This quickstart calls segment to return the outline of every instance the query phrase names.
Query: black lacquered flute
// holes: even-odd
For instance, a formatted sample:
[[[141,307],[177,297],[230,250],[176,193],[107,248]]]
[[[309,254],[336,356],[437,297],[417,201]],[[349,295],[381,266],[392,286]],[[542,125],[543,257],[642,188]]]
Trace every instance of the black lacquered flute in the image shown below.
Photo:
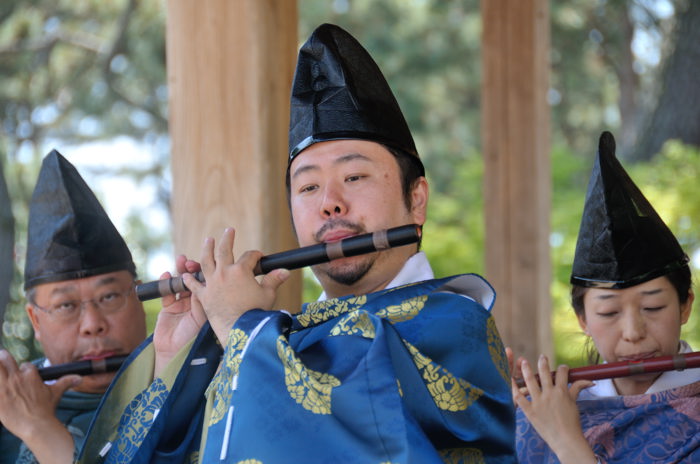
[[[79,361],[40,368],[38,369],[40,377],[44,380],[53,380],[65,375],[73,374],[84,375],[96,374],[100,373],[111,372],[118,370],[128,355],[120,355],[102,359]]]
[[[355,236],[334,242],[325,243],[299,248],[262,257],[254,269],[255,275],[265,274],[275,269],[285,268],[291,270],[326,262],[336,259],[364,254],[418,242],[421,236],[421,229],[419,225],[412,224]],[[136,286],[136,292],[139,299],[143,301],[177,293],[187,291],[181,276],[149,282]],[[200,271],[192,275],[200,282],[204,282],[204,277]]]

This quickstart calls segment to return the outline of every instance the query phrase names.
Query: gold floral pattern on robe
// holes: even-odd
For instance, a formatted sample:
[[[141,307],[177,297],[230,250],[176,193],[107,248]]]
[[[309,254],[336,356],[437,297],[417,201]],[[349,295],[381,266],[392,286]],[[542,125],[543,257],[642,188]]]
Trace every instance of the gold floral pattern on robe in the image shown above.
[[[340,385],[340,381],[332,375],[315,371],[306,367],[297,356],[284,337],[279,337],[277,341],[277,349],[278,355],[284,366],[286,386],[291,398],[307,410],[317,414],[331,414],[331,397],[332,389]]]
[[[485,461],[481,450],[474,448],[454,448],[450,449],[438,450],[443,460],[447,464],[483,464]]]
[[[487,336],[487,343],[490,355],[499,373],[507,383],[510,383],[510,376],[508,363],[499,333],[493,316],[489,316],[486,324]]]
[[[330,336],[349,335],[359,335],[365,338],[374,339],[376,332],[375,327],[369,315],[366,311],[357,311],[357,310],[341,316],[339,320],[329,332]]]
[[[404,343],[413,357],[414,362],[419,370],[428,389],[437,407],[443,410],[455,412],[465,410],[483,395],[484,391],[472,385],[464,379],[458,378],[423,354],[419,352],[417,348],[404,340]]]
[[[397,305],[390,305],[376,312],[377,316],[387,319],[394,323],[409,320],[418,315],[425,305],[429,295],[420,295],[403,301]]]
[[[118,428],[118,438],[114,444],[119,451],[116,463],[128,463],[135,455],[147,434],[154,420],[164,403],[169,391],[165,383],[157,377],[149,387],[134,398],[125,410]]]
[[[222,365],[207,389],[206,396],[208,397],[211,391],[214,391],[214,400],[209,425],[215,424],[223,419],[228,410],[232,394],[231,382],[233,377],[238,375],[241,361],[241,355],[249,336],[242,330],[237,328],[230,331],[227,342],[227,348],[226,353],[222,361]]]
[[[315,324],[322,322],[357,309],[366,304],[367,298],[366,294],[360,296],[343,299],[332,299],[308,303],[303,313],[297,316],[297,322],[304,327],[308,327]]]

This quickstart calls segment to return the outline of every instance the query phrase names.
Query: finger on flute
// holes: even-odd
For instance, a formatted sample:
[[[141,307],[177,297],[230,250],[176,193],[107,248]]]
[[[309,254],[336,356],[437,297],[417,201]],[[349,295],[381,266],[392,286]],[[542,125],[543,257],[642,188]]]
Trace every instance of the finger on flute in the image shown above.
[[[597,380],[630,376],[648,373],[657,373],[675,370],[681,370],[700,367],[700,352],[692,352],[669,356],[665,356],[630,362],[625,361],[574,368],[569,371],[568,382],[571,383],[580,380],[588,380],[592,381]],[[524,379],[516,379],[516,385],[520,388],[525,386]]]
[[[264,256],[260,260],[254,271],[256,275],[265,274],[275,269],[285,268],[291,270],[326,262],[336,259],[374,252],[418,242],[421,236],[421,227],[415,224],[407,225],[355,236],[335,242],[323,243]],[[144,301],[188,290],[181,276],[179,276],[166,279],[136,285],[136,292],[139,300]],[[200,282],[204,282],[203,273],[199,272],[192,275]]]

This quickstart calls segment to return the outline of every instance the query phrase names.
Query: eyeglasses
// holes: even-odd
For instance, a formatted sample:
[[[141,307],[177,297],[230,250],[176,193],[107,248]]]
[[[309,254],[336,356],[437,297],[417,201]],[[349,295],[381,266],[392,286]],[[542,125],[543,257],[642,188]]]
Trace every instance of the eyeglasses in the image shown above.
[[[48,307],[44,307],[32,302],[32,306],[47,314],[54,319],[64,322],[75,322],[80,318],[83,309],[86,304],[90,303],[99,311],[103,314],[112,314],[118,312],[125,306],[129,296],[134,290],[134,285],[127,290],[122,292],[110,291],[106,292],[97,298],[86,300],[68,300],[59,302]]]

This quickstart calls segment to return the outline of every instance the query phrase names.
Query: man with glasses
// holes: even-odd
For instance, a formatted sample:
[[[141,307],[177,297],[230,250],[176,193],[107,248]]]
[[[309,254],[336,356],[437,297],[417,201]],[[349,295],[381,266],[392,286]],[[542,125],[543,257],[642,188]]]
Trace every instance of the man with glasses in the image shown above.
[[[26,310],[46,358],[19,366],[6,350],[0,351],[0,463],[50,462],[54,456],[62,454],[62,447],[72,446],[71,454],[77,452],[82,444],[94,412],[114,376],[113,372],[82,376],[69,375],[52,382],[42,382],[36,367],[88,360],[98,360],[130,353],[146,338],[145,312],[134,291],[136,270],[129,250],[97,199],[74,167],[54,149],[44,160],[30,206],[25,274]]]

